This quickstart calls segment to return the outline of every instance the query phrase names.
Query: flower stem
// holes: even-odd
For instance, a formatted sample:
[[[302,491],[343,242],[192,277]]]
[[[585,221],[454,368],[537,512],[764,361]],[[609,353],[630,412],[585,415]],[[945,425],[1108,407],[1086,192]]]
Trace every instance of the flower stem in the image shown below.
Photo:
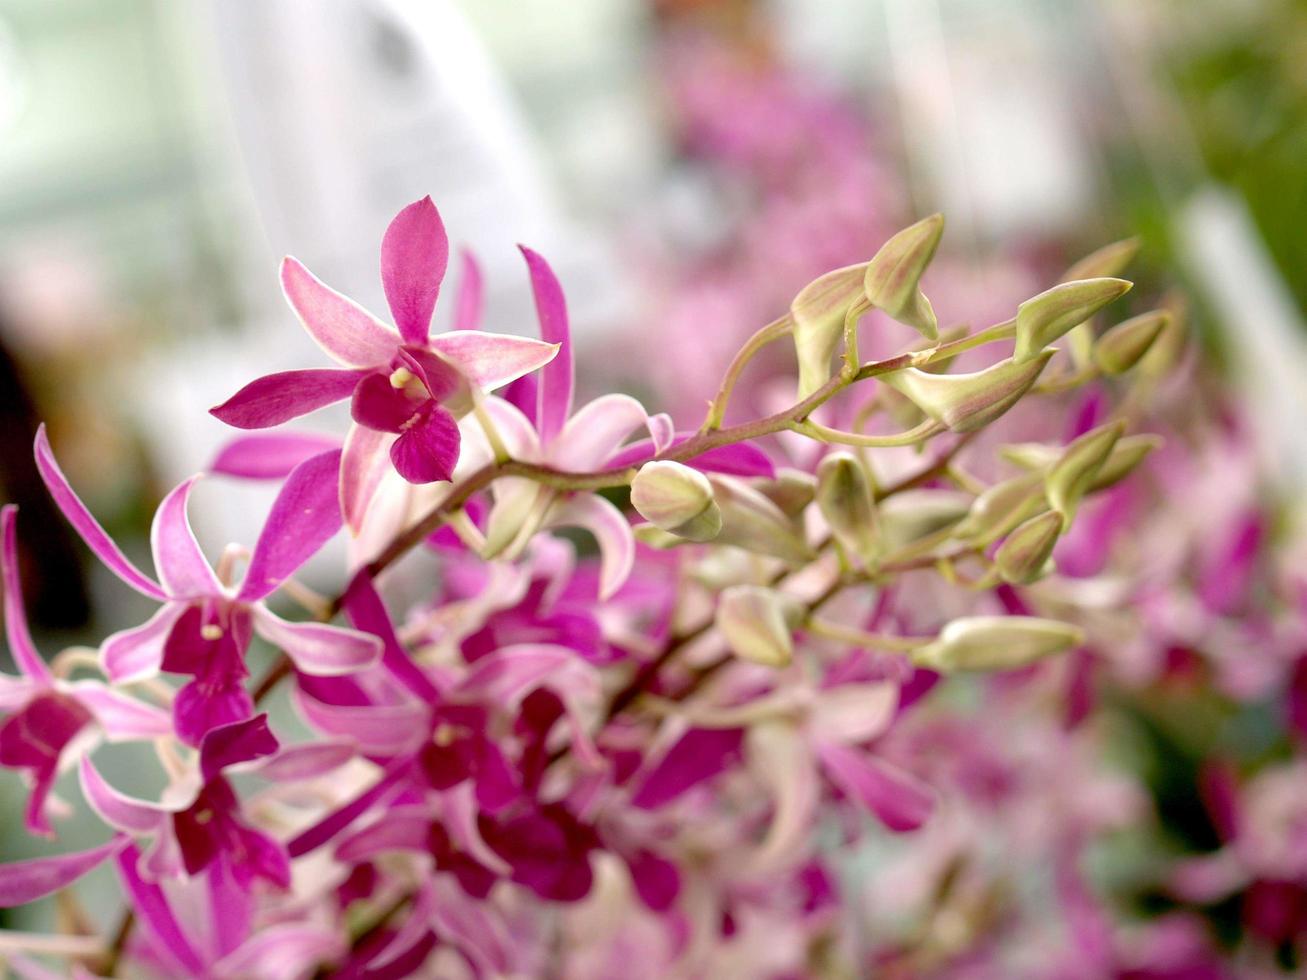
[[[789,313],[758,330],[739,350],[728,367],[718,392],[710,404],[710,409],[700,431],[707,432],[721,428],[731,394],[744,368],[765,346],[789,333],[793,326],[793,318]]]

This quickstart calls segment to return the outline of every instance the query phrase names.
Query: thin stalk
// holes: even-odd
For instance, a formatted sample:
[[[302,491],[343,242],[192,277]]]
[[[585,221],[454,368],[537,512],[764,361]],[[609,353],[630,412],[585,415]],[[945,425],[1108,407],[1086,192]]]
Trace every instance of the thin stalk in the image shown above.
[[[729,365],[717,394],[712,400],[708,414],[699,431],[706,432],[721,428],[733,389],[746,366],[764,347],[789,333],[793,327],[793,317],[788,314],[762,327],[741,347]]]
[[[870,435],[834,429],[809,420],[792,424],[789,428],[822,442],[873,448],[889,448],[915,445],[945,431],[945,426],[932,419],[928,419],[913,428],[900,433],[885,435]]]

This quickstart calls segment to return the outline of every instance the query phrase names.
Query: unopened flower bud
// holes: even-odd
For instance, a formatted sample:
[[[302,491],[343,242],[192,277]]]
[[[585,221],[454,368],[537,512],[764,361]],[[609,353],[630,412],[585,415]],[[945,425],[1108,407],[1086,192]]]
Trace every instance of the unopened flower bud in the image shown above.
[[[772,589],[751,585],[738,585],[725,589],[720,595],[714,622],[735,655],[751,662],[773,667],[783,667],[790,663],[793,653],[792,631],[801,617],[801,610],[796,603]]]
[[[1063,277],[1064,281],[1082,280],[1094,278],[1119,276],[1134,258],[1139,250],[1140,243],[1138,238],[1133,237],[1105,245],[1079,260],[1070,267]]]
[[[1071,649],[1083,642],[1083,632],[1073,625],[1043,618],[1020,616],[983,616],[963,618],[950,622],[933,642],[915,652],[914,662],[941,672],[1003,670],[1025,666],[1039,659]]]
[[[1089,489],[1124,431],[1125,422],[1117,422],[1089,431],[1068,444],[1061,457],[1046,473],[1045,488],[1048,501],[1052,509],[1070,520],[1079,501]]]
[[[928,416],[945,425],[954,432],[969,432],[987,425],[1011,408],[1032,386],[1054,352],[1042,351],[1033,360],[1020,364],[1009,358],[981,371],[968,374],[938,375],[912,368],[905,369],[885,375],[880,379],[909,399]]]
[[[1009,444],[999,447],[998,453],[1005,460],[1025,470],[1042,470],[1054,463],[1061,456],[1061,448],[1041,443],[1025,443]]]
[[[1025,521],[1013,530],[994,555],[995,566],[1004,581],[1016,584],[1028,584],[1037,580],[1045,574],[1053,550],[1064,528],[1064,517],[1055,511],[1049,511]]]
[[[1013,359],[1016,364],[1023,364],[1036,359],[1047,346],[1130,289],[1132,285],[1129,281],[1113,278],[1095,278],[1062,283],[1022,303],[1018,308],[1016,320],[1016,340]]]
[[[1037,513],[1045,504],[1045,499],[1042,473],[1032,472],[1018,475],[990,487],[976,498],[966,516],[956,529],[955,537],[983,547],[1007,534],[1022,522]]]
[[[841,545],[866,562],[872,561],[878,545],[877,518],[872,489],[862,465],[852,453],[840,450],[823,458],[817,469],[816,502],[832,532]]]
[[[878,505],[880,535],[886,553],[906,547],[927,536],[959,522],[968,514],[972,503],[971,497],[965,493],[944,489],[917,489],[895,494]]]
[[[769,499],[788,517],[792,519],[799,518],[815,497],[816,489],[816,479],[812,474],[792,468],[783,468],[778,470],[774,479],[758,481],[753,486]]]
[[[919,280],[934,256],[943,232],[944,219],[942,214],[934,214],[900,231],[886,242],[866,267],[864,286],[866,297],[874,305],[898,321],[914,328],[928,340],[935,340],[938,335],[937,319],[929,301],[920,290]]]
[[[1148,455],[1163,445],[1164,441],[1160,436],[1149,434],[1136,434],[1120,438],[1113,447],[1110,454],[1097,473],[1088,491],[1094,492],[1110,486],[1120,481],[1130,474]]]
[[[866,267],[865,263],[834,270],[816,279],[801,290],[791,304],[791,314],[795,323],[792,330],[799,370],[799,399],[806,398],[829,380],[831,359],[842,335],[846,315],[853,304],[863,298],[863,278]]]
[[[1112,327],[1095,342],[1093,350],[1094,360],[1103,371],[1109,374],[1120,374],[1135,366],[1144,356],[1171,321],[1170,314],[1164,311],[1153,311],[1127,320]]]
[[[1162,308],[1171,314],[1171,318],[1145,354],[1138,366],[1140,373],[1152,378],[1159,378],[1170,372],[1180,359],[1184,351],[1187,333],[1188,303],[1185,297],[1178,293],[1171,293],[1163,298]]]
[[[759,491],[736,478],[715,474],[709,478],[722,519],[722,530],[715,540],[719,544],[732,545],[794,563],[805,563],[812,558],[812,551],[802,534],[779,507]]]
[[[657,460],[642,465],[631,486],[631,503],[638,512],[655,526],[676,536],[699,542],[713,540],[722,529],[722,515],[714,499],[712,485],[703,473],[675,461]]]

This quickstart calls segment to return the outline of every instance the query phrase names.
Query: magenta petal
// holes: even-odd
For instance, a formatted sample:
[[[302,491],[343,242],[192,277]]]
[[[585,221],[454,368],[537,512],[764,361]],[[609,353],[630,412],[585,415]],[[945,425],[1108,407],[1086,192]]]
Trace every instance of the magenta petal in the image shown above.
[[[461,272],[456,297],[453,326],[455,330],[474,330],[479,328],[483,313],[483,278],[480,266],[473,254],[467,250],[461,250],[460,255]]]
[[[547,527],[581,527],[593,533],[600,550],[601,558],[599,597],[603,601],[612,597],[628,579],[634,567],[635,551],[634,536],[627,518],[608,500],[595,494],[581,493],[568,498],[551,511],[546,522]]]
[[[218,728],[248,719],[253,714],[254,706],[251,697],[237,679],[221,685],[194,680],[179,689],[173,704],[173,721],[177,736],[187,745],[198,747],[208,733]]]
[[[267,641],[285,652],[301,672],[321,676],[332,676],[356,672],[374,664],[382,654],[382,642],[376,636],[319,622],[292,622],[282,619],[261,606],[255,606],[254,611],[255,631]]]
[[[397,785],[409,775],[412,764],[410,759],[405,758],[392,763],[375,783],[349,801],[329,813],[314,824],[302,831],[287,844],[287,850],[291,858],[299,857],[314,850],[333,839],[374,806],[388,798],[396,791]]]
[[[334,359],[349,367],[368,367],[388,362],[400,339],[393,331],[351,300],[323,284],[297,260],[288,256],[283,261],[281,268],[281,284],[286,299],[311,337]]]
[[[682,736],[646,775],[631,800],[633,806],[643,809],[656,809],[671,802],[696,785],[719,774],[742,758],[743,729],[691,729]]]
[[[398,433],[416,416],[427,400],[415,400],[403,390],[394,387],[387,376],[380,374],[372,374],[362,379],[354,390],[351,402],[351,417],[359,424],[381,432]]]
[[[208,468],[213,473],[245,479],[282,479],[301,462],[320,453],[342,447],[339,437],[314,433],[276,432],[240,436],[227,443]]]
[[[214,975],[222,977],[305,977],[313,975],[319,964],[334,962],[346,953],[346,938],[340,930],[310,923],[284,922],[259,928],[249,939],[216,964]]]
[[[431,406],[425,416],[407,429],[393,444],[390,451],[391,460],[397,472],[410,483],[419,484],[450,480],[459,455],[460,443],[459,429],[452,415],[438,406]]]
[[[36,464],[50,494],[61,511],[98,559],[127,584],[149,597],[158,600],[166,599],[166,593],[153,581],[128,560],[77,496],[56,462],[48,440],[44,424],[38,428],[34,449]]]
[[[750,443],[737,443],[732,445],[715,447],[685,461],[687,465],[705,471],[745,477],[775,478],[775,466],[764,452]],[[650,459],[661,452],[652,440],[647,439],[625,446],[609,460],[607,465],[615,468],[637,465]],[[666,448],[674,447],[690,438],[692,433],[681,432],[677,434]]]
[[[11,654],[20,673],[31,680],[44,684],[51,683],[52,675],[33,643],[27,623],[20,583],[16,535],[17,506],[8,505],[0,509],[0,532],[3,536],[3,547],[0,553],[0,567],[2,571],[4,616],[6,636]]]
[[[72,682],[67,688],[68,694],[93,715],[96,722],[110,741],[143,740],[166,736],[172,734],[172,722],[166,710],[157,706],[143,702],[111,688],[98,681],[87,679]]]
[[[448,261],[448,243],[445,230],[437,210],[428,196],[404,208],[391,222],[384,236],[381,251],[381,272],[384,291],[397,327],[407,343],[423,343],[427,339],[431,319]]]
[[[377,821],[345,838],[337,847],[334,855],[336,860],[347,863],[369,860],[380,854],[396,851],[427,852],[433,825],[432,817],[423,810],[391,808]]]
[[[536,252],[524,246],[519,247],[527,263],[536,306],[542,340],[561,345],[559,355],[542,372],[538,389],[537,425],[543,443],[549,444],[562,428],[571,411],[574,383],[574,366],[567,309],[561,285],[546,260]]]
[[[252,555],[249,568],[239,594],[240,599],[250,601],[264,598],[314,554],[340,529],[342,521],[337,482],[341,467],[342,450],[333,450],[311,458],[295,468],[285,482],[273,505]]]
[[[202,960],[176,918],[161,887],[141,878],[137,869],[141,854],[134,844],[128,843],[119,850],[116,859],[120,878],[138,922],[160,953],[172,961],[178,975],[199,977],[207,974]]]
[[[383,478],[388,470],[385,444],[391,437],[387,434],[354,423],[349,429],[343,449],[340,470],[339,493],[341,511],[352,533],[357,534],[361,528],[369,506]]]
[[[116,836],[104,844],[84,851],[49,857],[34,858],[0,865],[0,908],[10,908],[40,899],[70,884],[99,865],[129,843],[125,838]]]
[[[222,588],[200,548],[189,523],[187,512],[187,504],[190,492],[199,476],[183,482],[167,495],[156,511],[151,529],[151,545],[156,571],[163,586],[172,597],[184,599],[219,594]]]
[[[347,741],[318,740],[285,747],[259,765],[254,771],[261,778],[276,782],[292,782],[320,777],[344,765],[357,755],[352,744]]]
[[[399,640],[388,612],[365,568],[357,573],[348,587],[343,600],[343,609],[353,625],[358,629],[379,639],[383,648],[383,665],[389,673],[421,702],[434,705],[440,698],[440,692],[427,675],[409,656]]]
[[[908,773],[865,752],[832,742],[820,741],[814,747],[821,762],[829,777],[847,796],[863,805],[893,831],[909,831],[921,826],[934,810],[935,796],[930,787]]]
[[[247,384],[224,403],[211,409],[210,414],[227,424],[240,429],[259,429],[274,426],[349,397],[355,386],[369,372],[338,369],[302,369],[267,375]]]
[[[200,759],[201,773],[206,782],[213,779],[225,768],[273,755],[280,746],[268,725],[266,713],[242,721],[212,729],[203,738],[200,748]]]
[[[671,908],[679,894],[681,885],[679,872],[673,863],[647,850],[643,850],[627,857],[627,862],[637,894],[650,909],[656,912],[664,912]]]

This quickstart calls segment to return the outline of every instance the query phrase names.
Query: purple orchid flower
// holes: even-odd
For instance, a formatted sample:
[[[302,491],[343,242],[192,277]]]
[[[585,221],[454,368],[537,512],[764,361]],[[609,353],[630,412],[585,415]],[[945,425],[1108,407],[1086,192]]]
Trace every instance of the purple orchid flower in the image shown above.
[[[342,504],[351,527],[356,527],[375,483],[376,462],[388,447],[390,459],[400,475],[414,484],[449,480],[459,455],[460,441],[457,419],[471,410],[480,390],[493,390],[551,362],[559,346],[530,339],[463,329],[430,338],[430,324],[449,256],[445,228],[431,199],[426,197],[404,208],[389,225],[382,242],[380,275],[396,328],[390,327],[315,278],[299,261],[289,257],[282,263],[281,280],[285,296],[311,337],[343,368],[288,371],[256,379],[211,412],[224,422],[243,429],[270,427],[349,397],[354,424],[346,438],[341,477]]]
[[[25,772],[32,785],[24,822],[31,833],[54,836],[45,808],[51,790],[60,769],[75,757],[72,751],[83,735],[97,727],[112,741],[150,739],[170,734],[172,727],[166,712],[89,680],[70,682],[56,678],[35,647],[28,628],[19,579],[16,534],[16,507],[9,505],[0,510],[0,534],[4,535],[0,564],[3,571],[4,615],[7,642],[19,672],[18,677],[0,676],[0,765]]]
[[[248,672],[243,659],[253,632],[286,652],[303,672],[330,676],[353,672],[374,663],[381,654],[381,642],[368,634],[328,624],[287,621],[268,610],[263,600],[338,531],[341,521],[333,480],[341,455],[337,449],[308,458],[291,472],[273,505],[239,588],[223,584],[202,554],[187,519],[187,501],[197,478],[189,479],[170,492],[156,511],[150,536],[158,582],[131,564],[79,499],[58,466],[43,427],[38,432],[35,449],[38,468],[58,507],[97,557],[126,584],[164,605],[146,624],[110,635],[100,649],[104,671],[115,684],[137,680],[165,671],[190,675],[194,679],[178,692],[173,710],[176,733],[188,745],[198,746],[209,730],[252,716],[254,707],[244,684]]]

